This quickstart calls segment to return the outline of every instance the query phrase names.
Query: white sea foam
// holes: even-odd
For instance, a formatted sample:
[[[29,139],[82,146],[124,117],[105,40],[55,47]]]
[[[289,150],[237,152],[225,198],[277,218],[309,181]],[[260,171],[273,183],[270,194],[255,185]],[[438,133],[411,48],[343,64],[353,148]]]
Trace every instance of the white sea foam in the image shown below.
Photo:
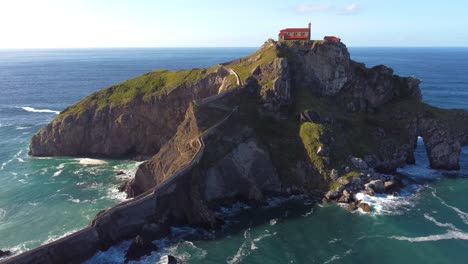
[[[465,212],[454,206],[452,206],[446,203],[443,199],[436,195],[435,189],[433,192],[432,190],[432,195],[440,201],[441,203],[442,204],[456,212],[456,213],[464,223],[468,225],[468,213]]]
[[[250,249],[252,247],[247,244],[251,244],[248,242],[251,241],[250,234],[250,228],[248,228],[248,229],[244,231],[244,241],[241,245],[236,253],[231,259],[226,262],[229,264],[240,263],[244,257],[248,256],[250,254],[249,247]]]
[[[414,195],[422,188],[418,185],[410,185],[401,190],[401,194],[398,196],[389,195],[385,194],[377,194],[374,196],[370,196],[366,194],[362,193],[357,193],[354,198],[370,205],[373,210],[371,214],[376,215],[397,215],[401,214],[410,207],[414,207],[414,201],[412,201],[418,197]],[[366,214],[365,212],[360,209],[356,210],[361,213]],[[343,206],[347,206],[345,203]]]
[[[70,235],[78,231],[80,229],[76,229],[69,231],[65,233],[58,235],[49,235],[47,240],[42,243],[42,245],[47,244],[62,238],[66,236]]]
[[[78,160],[80,164],[85,165],[104,165],[108,164],[108,162],[103,160],[87,158],[82,158],[78,159],[75,160]]]
[[[258,248],[257,243],[265,238],[277,235],[277,232],[271,233],[267,230],[266,229],[266,233],[259,236],[253,239],[251,237],[250,228],[249,228],[244,231],[244,240],[243,242],[234,256],[230,258],[227,262],[228,264],[241,263],[243,259],[249,255]]]
[[[80,199],[70,198],[71,199],[67,199],[67,200],[72,202],[75,203],[80,203]]]
[[[453,225],[454,224],[448,223],[442,223],[438,221],[433,217],[427,214],[424,214],[424,217],[428,220],[434,223],[435,224],[440,227],[446,227],[452,229],[450,230],[458,231],[462,231]]]
[[[24,126],[18,126],[14,129],[21,130],[23,130],[31,128],[32,127]]]
[[[449,240],[453,239],[458,240],[468,240],[468,233],[465,233],[460,231],[452,230],[448,230],[446,234],[433,235],[417,237],[396,236],[393,236],[389,238],[393,239],[412,242],[425,242],[432,241]]]
[[[127,200],[126,193],[124,192],[120,192],[117,187],[113,187],[107,190],[107,195],[104,197],[107,199],[121,201]]]
[[[132,242],[131,240],[127,240],[109,248],[108,250],[104,251],[100,251],[93,256],[93,257],[89,259],[85,262],[86,264],[107,263],[124,263],[125,261],[125,255]]]
[[[56,171],[53,175],[53,177],[56,177],[60,175],[63,171],[64,170],[60,170]]]
[[[352,250],[351,249],[344,252],[344,254],[340,256],[341,255],[337,255],[331,256],[333,257],[328,260],[323,263],[326,264],[334,262],[341,259],[346,256],[352,253]]]
[[[48,109],[37,109],[30,107],[22,107],[20,108],[28,112],[41,113],[52,113],[59,114],[60,112],[61,111],[57,111]]]
[[[270,223],[270,226],[272,226],[277,224],[277,219],[271,219],[269,223]]]

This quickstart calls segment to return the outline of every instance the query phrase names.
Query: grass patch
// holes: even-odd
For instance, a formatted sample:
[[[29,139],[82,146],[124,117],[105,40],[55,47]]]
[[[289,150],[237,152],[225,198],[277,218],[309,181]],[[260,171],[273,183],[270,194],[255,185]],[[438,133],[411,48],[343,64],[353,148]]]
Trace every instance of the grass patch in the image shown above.
[[[267,49],[260,50],[249,56],[239,59],[234,62],[227,65],[227,66],[235,70],[239,75],[242,81],[246,82],[245,81],[250,75],[253,69],[260,65],[267,64],[271,62],[278,57],[277,54],[276,48],[277,47],[273,46]]]
[[[87,109],[94,109],[99,110],[107,106],[115,106],[127,104],[138,97],[148,100],[153,94],[160,95],[166,93],[170,89],[179,85],[186,84],[188,85],[196,83],[200,79],[217,70],[220,66],[215,66],[208,69],[199,69],[172,71],[164,70],[158,70],[144,74],[135,78],[130,79],[123,82],[93,93],[76,104],[69,107],[64,110],[61,115],[65,117],[69,115],[82,113]]]
[[[317,154],[318,149],[322,146],[319,139],[322,134],[324,130],[323,126],[314,123],[308,122],[304,122],[306,123],[301,124],[299,134],[305,149],[310,160],[314,166],[316,168],[320,171],[322,171],[324,167],[324,159]]]

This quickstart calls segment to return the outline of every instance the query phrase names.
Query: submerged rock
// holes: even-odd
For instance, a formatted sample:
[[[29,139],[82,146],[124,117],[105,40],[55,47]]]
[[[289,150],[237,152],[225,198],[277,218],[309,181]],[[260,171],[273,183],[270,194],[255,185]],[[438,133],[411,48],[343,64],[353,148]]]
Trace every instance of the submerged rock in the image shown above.
[[[421,102],[419,81],[413,78],[396,76],[390,68],[383,66],[368,68],[351,60],[346,47],[343,43],[307,41],[281,43],[269,41],[258,51],[250,56],[206,69],[196,69],[185,71],[155,71],[97,92],[65,110],[31,139],[30,154],[37,156],[51,155],[122,157],[148,156],[148,160],[139,165],[135,178],[122,187],[132,199],[100,213],[87,228],[60,240],[13,258],[16,263],[53,262],[66,263],[83,261],[97,251],[139,234],[144,230],[153,230],[149,223],[190,225],[216,229],[220,221],[215,212],[220,206],[228,206],[241,201],[257,206],[271,196],[308,193],[316,191],[326,192],[325,201],[341,199],[345,202],[353,202],[352,194],[364,189],[367,182],[367,193],[382,192],[392,189],[391,179],[380,173],[391,173],[400,167],[413,162],[417,137],[422,135],[432,168],[457,169],[461,146],[468,145],[468,112],[461,110],[447,110],[435,108]],[[128,257],[144,254],[155,247],[142,236],[133,242]],[[240,87],[224,91],[224,82],[235,77],[241,83]],[[365,211],[371,211],[370,204],[360,203],[358,207]],[[361,158],[352,158],[357,152],[366,154]],[[298,113],[302,113],[301,118],[303,122],[298,122]]]
[[[150,240],[146,239],[142,236],[138,235],[132,242],[125,256],[126,261],[134,260],[138,260],[139,259],[143,256],[150,255],[152,251],[156,251],[158,249],[156,245],[153,244]]]
[[[173,255],[168,255],[167,258],[168,258],[168,262],[166,263],[171,264],[175,264],[179,263],[179,262],[176,257],[172,256]]]
[[[0,258],[6,257],[11,255],[13,253],[9,250],[4,250],[6,251],[0,250]]]

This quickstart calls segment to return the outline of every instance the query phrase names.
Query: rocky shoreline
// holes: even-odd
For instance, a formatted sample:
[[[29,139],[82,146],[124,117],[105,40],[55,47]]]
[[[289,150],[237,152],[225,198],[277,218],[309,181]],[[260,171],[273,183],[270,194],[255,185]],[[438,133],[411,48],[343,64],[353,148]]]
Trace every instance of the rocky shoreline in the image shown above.
[[[401,187],[401,180],[393,175],[398,168],[415,162],[414,153],[418,136],[422,136],[431,167],[437,169],[458,169],[461,147],[468,144],[468,112],[463,110],[443,110],[421,102],[420,80],[394,75],[392,69],[382,65],[370,68],[352,60],[344,43],[313,41],[279,42],[269,40],[253,55],[206,69],[175,71],[158,70],[99,91],[65,110],[31,139],[30,154],[38,156],[79,155],[98,155],[106,157],[150,157],[139,166],[134,178],[121,188],[131,199],[99,213],[87,228],[61,239],[9,259],[5,263],[79,263],[123,240],[135,240],[127,259],[131,259],[154,249],[148,242],[166,235],[171,225],[186,225],[216,229],[222,222],[216,210],[240,201],[253,206],[261,205],[270,197],[302,194],[347,204],[350,211],[360,208],[369,212],[370,206],[360,201],[361,194],[397,193]]]

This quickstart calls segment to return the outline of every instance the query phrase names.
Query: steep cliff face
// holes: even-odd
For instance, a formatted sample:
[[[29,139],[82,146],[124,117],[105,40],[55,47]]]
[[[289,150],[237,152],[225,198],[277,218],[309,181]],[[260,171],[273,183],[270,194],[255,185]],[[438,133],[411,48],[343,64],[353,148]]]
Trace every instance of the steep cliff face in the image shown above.
[[[100,91],[93,94],[76,104],[67,108],[47,126],[39,131],[31,140],[30,149],[30,154],[34,156],[87,156],[126,157],[140,155],[153,155],[174,135],[177,127],[182,121],[189,104],[192,100],[216,94],[223,81],[230,74],[224,67],[215,67],[208,69],[197,69],[176,72],[160,71],[152,72]]]
[[[174,72],[156,71],[98,92],[64,111],[50,124],[33,137],[30,147],[31,155],[99,155],[111,157],[142,154],[152,156],[140,166],[135,177],[125,187],[127,194],[134,199],[99,214],[90,227],[58,242],[16,258],[17,263],[25,263],[34,258],[65,262],[71,258],[81,259],[97,250],[137,235],[152,225],[186,224],[213,227],[219,222],[213,211],[220,206],[242,201],[255,205],[263,202],[269,195],[331,191],[325,197],[329,199],[340,197],[348,202],[350,195],[338,184],[354,182],[358,190],[365,185],[367,177],[358,175],[376,171],[391,172],[404,165],[414,163],[414,152],[418,135],[423,138],[432,168],[457,170],[461,147],[468,144],[468,111],[438,109],[421,102],[420,81],[414,78],[396,76],[390,68],[383,66],[367,68],[362,64],[352,61],[345,45],[341,43],[316,41],[278,42],[268,41],[255,54],[213,68]],[[91,246],[83,247],[77,252],[68,249],[58,252],[64,245],[83,243],[88,239]],[[227,83],[233,83],[233,71],[239,76],[242,85],[226,92]]]

